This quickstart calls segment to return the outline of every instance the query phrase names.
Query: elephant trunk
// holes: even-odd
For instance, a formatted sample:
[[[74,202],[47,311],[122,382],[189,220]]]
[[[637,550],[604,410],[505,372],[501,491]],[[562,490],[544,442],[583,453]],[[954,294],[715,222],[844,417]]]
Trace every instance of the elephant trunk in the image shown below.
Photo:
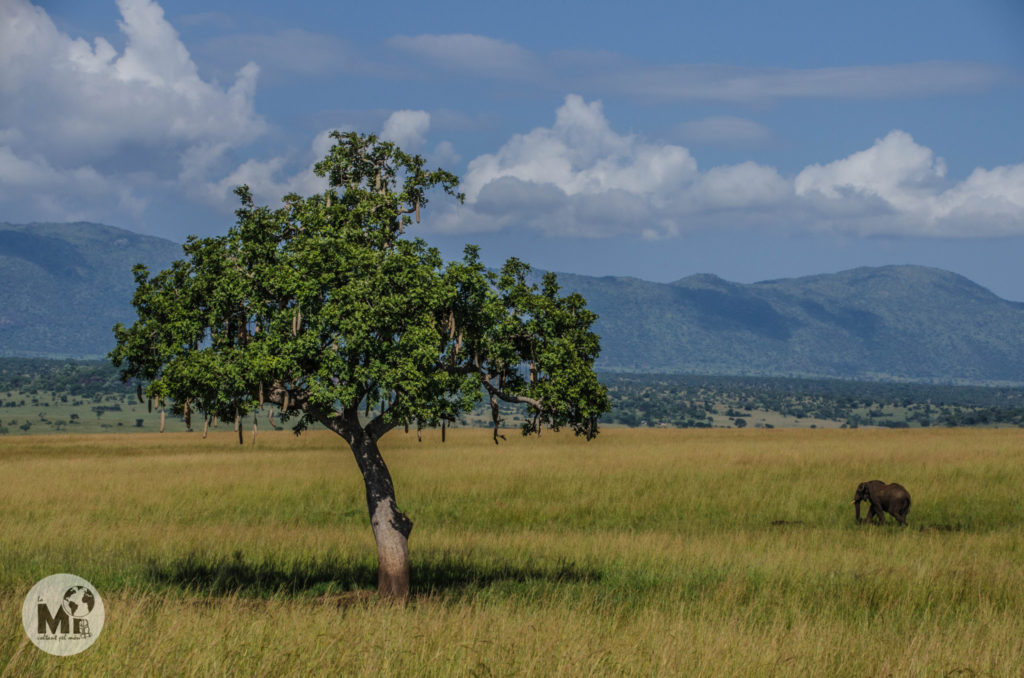
[[[855,499],[852,503],[855,505],[856,522],[859,523],[861,522],[860,507],[861,503],[860,500]]]

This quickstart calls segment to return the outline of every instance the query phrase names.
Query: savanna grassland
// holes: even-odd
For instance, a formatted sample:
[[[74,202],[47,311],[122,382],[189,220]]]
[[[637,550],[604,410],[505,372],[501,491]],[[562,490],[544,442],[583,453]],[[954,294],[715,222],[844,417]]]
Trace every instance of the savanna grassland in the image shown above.
[[[608,429],[590,443],[562,434],[523,439],[514,431],[497,447],[484,430],[452,429],[443,445],[437,431],[386,436],[381,445],[396,481],[399,504],[417,523],[412,535],[413,599],[403,608],[375,600],[375,554],[361,481],[351,455],[331,433],[261,433],[255,446],[239,446],[231,432],[156,435],[20,436],[0,440],[0,675],[375,675],[484,676],[494,675],[849,676],[1023,675],[1024,613],[1024,430],[930,429],[904,430],[650,430]],[[96,586],[106,605],[106,625],[96,644],[78,656],[54,658],[32,647],[21,628],[20,607],[32,583],[58,571],[79,574]],[[904,483],[914,497],[908,527],[855,525],[851,501],[857,482],[876,478]]]

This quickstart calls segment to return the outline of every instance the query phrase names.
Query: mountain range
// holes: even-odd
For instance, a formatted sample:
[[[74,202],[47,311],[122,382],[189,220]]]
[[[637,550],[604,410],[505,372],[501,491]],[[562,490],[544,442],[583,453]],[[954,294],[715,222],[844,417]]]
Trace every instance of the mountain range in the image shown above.
[[[597,368],[612,371],[781,376],[798,376],[980,383],[989,382],[1024,383],[1024,304],[1004,300],[962,276],[944,270],[915,266],[863,267],[831,274],[737,285],[709,274],[693,275],[665,285],[628,278],[599,278],[571,275],[558,276],[565,288],[580,292],[600,317],[596,324],[604,349]]]
[[[779,376],[798,376],[976,383],[1024,383],[1024,304],[1002,299],[962,276],[944,270],[915,266],[857,268],[832,274],[740,284],[708,274],[693,275],[671,283],[655,283],[632,278],[558,274],[563,290],[580,292],[599,316],[594,328],[603,339],[597,368],[604,371]],[[157,271],[182,255],[180,244],[103,225],[83,222],[66,224],[0,225],[0,355],[81,358],[104,356],[112,347],[112,326],[117,322],[130,323],[135,316],[130,302],[134,288],[130,267],[140,262]]]
[[[80,223],[15,225],[0,223],[0,355],[12,356],[78,358],[103,356],[113,348],[112,326],[117,322],[129,322],[135,317],[131,301],[135,289],[131,268],[137,263],[144,263],[152,270],[159,270],[182,255],[181,244],[100,224]]]

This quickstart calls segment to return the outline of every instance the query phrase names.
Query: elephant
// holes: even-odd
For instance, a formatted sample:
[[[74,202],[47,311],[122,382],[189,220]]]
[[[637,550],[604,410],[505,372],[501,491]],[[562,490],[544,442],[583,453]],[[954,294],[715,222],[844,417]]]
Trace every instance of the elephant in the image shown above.
[[[856,519],[858,523],[862,522],[860,515],[860,501],[869,501],[870,506],[865,522],[871,522],[876,516],[879,523],[885,524],[884,512],[888,512],[897,520],[900,525],[906,526],[906,519],[912,501],[909,492],[902,486],[896,483],[887,484],[879,479],[860,483],[857,489],[853,502],[856,508]]]

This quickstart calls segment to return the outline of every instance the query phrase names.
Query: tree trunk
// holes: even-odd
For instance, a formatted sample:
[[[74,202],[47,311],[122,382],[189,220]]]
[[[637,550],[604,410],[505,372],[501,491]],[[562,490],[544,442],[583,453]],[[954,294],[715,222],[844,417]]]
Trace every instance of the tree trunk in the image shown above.
[[[408,550],[408,538],[414,525],[397,507],[392,479],[378,448],[376,439],[365,435],[352,440],[351,446],[365,483],[368,509],[372,528],[377,546],[378,564],[378,593],[380,597],[405,602],[410,593],[410,568]]]

